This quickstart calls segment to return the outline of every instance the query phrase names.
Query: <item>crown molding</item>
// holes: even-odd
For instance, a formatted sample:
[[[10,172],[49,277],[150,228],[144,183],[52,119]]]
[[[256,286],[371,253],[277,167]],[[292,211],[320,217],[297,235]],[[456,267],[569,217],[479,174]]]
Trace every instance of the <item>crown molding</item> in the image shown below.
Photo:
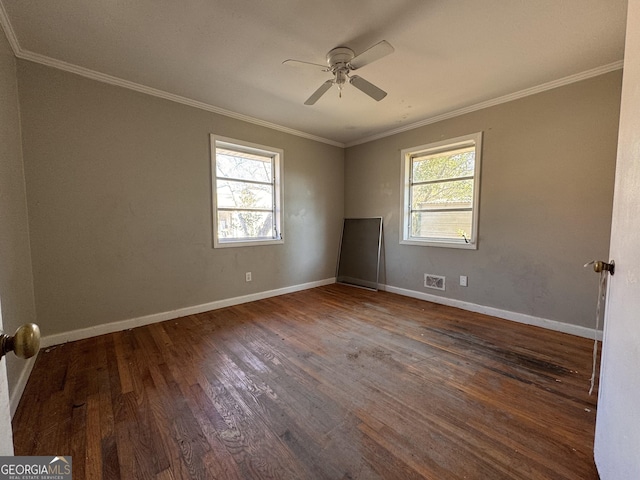
[[[253,117],[228,110],[203,102],[195,100],[134,82],[75,65],[43,55],[21,49],[16,55],[18,58],[47,66],[72,73],[101,82],[117,86],[189,106],[271,129],[338,147],[344,148],[345,144],[266,121]]]
[[[418,128],[424,126],[483,109],[512,101],[580,81],[617,70],[622,69],[624,64],[623,60],[615,62],[582,72],[526,89],[469,106],[465,107],[390,130],[386,131],[351,142],[346,143],[347,148]]]
[[[344,143],[321,137],[225,109],[206,103],[133,82],[28,51],[21,49],[9,24],[11,34],[6,34],[16,57],[72,73],[101,82],[121,87],[232,118],[304,138],[342,148],[346,148],[373,141],[483,109],[505,103],[584,80],[623,68],[624,63],[622,60],[509,94],[418,121],[410,124],[363,138],[352,142]],[[0,20],[2,20],[2,12],[0,7]]]
[[[342,148],[347,148],[383,138],[486,108],[498,105],[614,71],[623,68],[624,61],[622,60],[605,65],[526,89],[438,115],[350,142],[344,143],[321,137],[308,133],[221,108],[213,105],[157,89],[82,67],[26,50],[21,48],[2,1],[0,0],[0,24],[4,30],[8,41],[16,57],[22,59],[72,73],[101,82],[125,88],[221,115],[315,141]]]
[[[228,110],[203,102],[195,100],[151,87],[79,66],[30,51],[21,48],[7,12],[2,1],[0,0],[0,22],[15,56],[18,58],[47,66],[72,73],[104,83],[129,89],[135,91],[207,111],[246,122],[300,137],[342,148],[346,147],[344,143],[328,139],[249,116]]]
[[[21,49],[18,42],[17,37],[9,20],[8,14],[6,10],[2,1],[0,0],[0,24],[5,33],[6,37],[15,56],[17,56]]]

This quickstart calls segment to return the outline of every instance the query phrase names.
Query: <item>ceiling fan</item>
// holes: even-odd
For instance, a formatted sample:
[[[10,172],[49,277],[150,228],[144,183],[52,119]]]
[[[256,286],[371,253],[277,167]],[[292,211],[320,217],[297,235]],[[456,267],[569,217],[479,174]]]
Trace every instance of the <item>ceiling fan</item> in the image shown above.
[[[310,62],[291,59],[285,60],[282,64],[297,63],[320,67],[323,71],[332,73],[334,78],[326,81],[303,103],[306,105],[314,105],[321,96],[325,93],[335,84],[338,88],[340,97],[344,86],[347,81],[352,85],[377,101],[382,100],[387,94],[386,92],[359,76],[350,76],[349,73],[392,53],[394,49],[387,41],[383,40],[356,56],[352,49],[345,47],[337,47],[328,52],[326,56],[327,66]]]

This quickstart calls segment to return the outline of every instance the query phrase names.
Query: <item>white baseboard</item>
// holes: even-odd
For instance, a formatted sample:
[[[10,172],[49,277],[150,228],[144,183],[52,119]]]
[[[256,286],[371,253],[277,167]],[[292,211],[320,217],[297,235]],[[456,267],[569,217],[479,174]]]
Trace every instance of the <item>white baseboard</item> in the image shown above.
[[[380,284],[379,289],[388,292],[458,308],[469,311],[493,316],[504,319],[557,331],[591,339],[594,338],[595,330],[590,328],[584,327],[543,318],[481,305],[459,300],[421,292]],[[597,330],[597,337],[601,342],[603,334],[601,330]]]
[[[304,290],[335,283],[335,277],[317,281],[236,297],[216,301],[199,305],[153,314],[120,321],[114,322],[47,336],[42,338],[41,347],[46,347],[120,331],[173,319],[259,300]]]
[[[10,405],[10,413],[12,420],[17,408],[23,393],[32,370],[34,366],[37,355],[24,361],[22,370],[19,377],[11,391],[9,403]]]
[[[41,349],[56,345],[138,327],[195,314],[250,302],[331,284],[336,282],[335,277],[312,282],[221,300],[208,303],[144,316],[51,335],[41,337]],[[34,365],[36,356],[26,362],[21,374],[13,388],[10,398],[10,408],[12,418],[15,413]]]
[[[208,303],[95,326],[47,336],[41,338],[41,348],[115,332],[213,310],[304,290],[335,283],[337,278],[327,279],[221,300]],[[588,338],[594,338],[594,330],[588,328],[528,315],[421,292],[381,284],[378,289],[401,295],[459,308],[469,311],[485,314],[521,323],[527,324]],[[34,365],[36,356],[25,362],[25,366],[12,391],[10,398],[11,417],[13,417]],[[597,331],[597,339],[602,341],[602,331]]]

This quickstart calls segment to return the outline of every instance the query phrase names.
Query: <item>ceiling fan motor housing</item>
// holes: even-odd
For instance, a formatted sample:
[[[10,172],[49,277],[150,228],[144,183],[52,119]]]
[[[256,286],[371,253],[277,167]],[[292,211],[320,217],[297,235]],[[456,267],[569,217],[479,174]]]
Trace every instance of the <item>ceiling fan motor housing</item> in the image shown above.
[[[348,68],[348,63],[353,59],[355,55],[353,51],[349,48],[345,47],[337,47],[328,52],[326,57],[327,63],[331,70],[342,68]]]
[[[349,63],[355,56],[354,52],[350,48],[344,47],[338,47],[331,50],[326,57],[327,63],[331,71],[336,76],[334,81],[340,90],[348,78],[348,73],[350,70]]]

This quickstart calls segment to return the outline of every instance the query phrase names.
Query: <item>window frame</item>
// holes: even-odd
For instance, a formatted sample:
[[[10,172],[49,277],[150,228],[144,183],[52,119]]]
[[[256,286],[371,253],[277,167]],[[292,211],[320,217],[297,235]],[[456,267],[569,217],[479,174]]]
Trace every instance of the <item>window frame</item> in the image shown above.
[[[400,217],[400,244],[409,245],[429,246],[466,249],[478,249],[478,241],[480,185],[480,177],[482,158],[482,143],[483,131],[401,150],[401,191],[402,199]],[[411,189],[413,184],[412,179],[412,161],[414,157],[447,152],[471,146],[475,147],[473,183],[472,218],[472,227],[471,238],[465,239],[456,239],[437,237],[415,237],[411,235]]]
[[[283,226],[283,206],[284,194],[283,190],[284,154],[283,149],[257,144],[214,134],[210,134],[211,152],[211,196],[213,231],[213,248],[220,248],[284,244]],[[272,237],[229,239],[221,239],[218,235],[218,217],[217,194],[218,189],[217,162],[217,151],[218,147],[243,153],[254,154],[271,158],[273,176],[271,184],[273,188],[273,219],[276,236]],[[262,181],[247,180],[246,183],[269,184]],[[232,208],[224,208],[224,210],[235,210]]]

